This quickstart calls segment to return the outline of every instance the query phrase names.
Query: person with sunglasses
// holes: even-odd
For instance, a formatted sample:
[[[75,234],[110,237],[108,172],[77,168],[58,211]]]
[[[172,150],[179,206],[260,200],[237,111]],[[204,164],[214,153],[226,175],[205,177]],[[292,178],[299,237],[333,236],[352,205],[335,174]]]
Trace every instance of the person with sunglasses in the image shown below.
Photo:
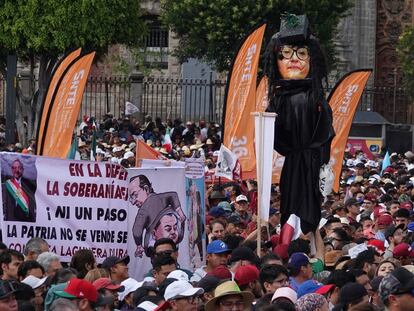
[[[265,56],[265,71],[269,84],[269,104],[266,111],[276,113],[274,144],[274,149],[285,157],[280,181],[281,199],[280,206],[281,214],[282,234],[284,231],[283,227],[292,213],[301,219],[301,229],[304,234],[315,231],[318,227],[321,216],[321,193],[319,189],[319,176],[321,167],[330,161],[330,145],[335,134],[332,124],[333,120],[332,111],[325,98],[323,83],[327,76],[327,69],[325,59],[317,38],[311,34],[306,15],[299,16],[288,14],[282,18],[280,31],[273,36],[266,49]]]

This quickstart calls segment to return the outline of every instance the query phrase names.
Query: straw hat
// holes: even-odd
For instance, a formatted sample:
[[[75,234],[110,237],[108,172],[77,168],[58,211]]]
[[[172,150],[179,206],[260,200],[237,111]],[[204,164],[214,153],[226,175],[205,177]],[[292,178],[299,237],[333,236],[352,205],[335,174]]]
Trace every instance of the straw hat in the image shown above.
[[[217,304],[220,299],[227,296],[234,295],[238,295],[242,296],[244,304],[244,311],[251,310],[251,305],[254,300],[254,296],[252,293],[245,291],[241,291],[236,282],[232,281],[227,281],[216,287],[214,293],[214,297],[206,303],[205,307],[205,311],[213,311],[217,310]]]

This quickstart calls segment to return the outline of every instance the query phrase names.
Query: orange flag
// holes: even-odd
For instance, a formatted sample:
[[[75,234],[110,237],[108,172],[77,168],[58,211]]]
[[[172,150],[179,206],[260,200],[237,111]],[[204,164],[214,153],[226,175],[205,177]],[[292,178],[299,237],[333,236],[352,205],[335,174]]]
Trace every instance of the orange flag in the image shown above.
[[[57,66],[53,74],[48,86],[47,93],[44,99],[42,106],[42,110],[40,122],[38,129],[36,146],[36,154],[40,154],[40,147],[42,144],[45,126],[48,116],[52,102],[52,98],[58,84],[62,77],[64,72],[73,61],[75,59],[80,55],[81,49],[79,48],[69,54],[63,58]]]
[[[144,159],[157,160],[164,160],[168,158],[164,157],[161,153],[149,146],[144,142],[140,140],[137,140],[136,145],[136,167],[140,167],[140,161]]]
[[[242,45],[235,59],[229,76],[225,103],[226,103],[224,116],[223,129],[223,144],[238,156],[243,172],[253,171],[256,168],[253,160],[255,158],[254,135],[254,117],[250,114],[255,111],[256,105],[256,82],[260,52],[266,25],[262,25],[248,36]]]
[[[331,144],[331,161],[333,164],[333,170],[335,178],[335,182],[333,188],[336,193],[339,189],[339,183],[342,166],[342,161],[349,133],[357,106],[361,97],[366,84],[372,72],[370,69],[361,69],[349,73],[342,78],[335,86],[328,98],[328,102],[332,109],[333,113],[333,125],[336,135]]]
[[[50,111],[44,125],[43,132],[44,130],[43,140],[40,146],[40,150],[39,154],[52,157],[62,158],[66,158],[71,146],[73,130],[76,124],[77,118],[79,114],[83,94],[87,79],[95,54],[95,52],[93,52],[79,57],[73,61],[65,72],[57,87],[56,91],[52,98]]]

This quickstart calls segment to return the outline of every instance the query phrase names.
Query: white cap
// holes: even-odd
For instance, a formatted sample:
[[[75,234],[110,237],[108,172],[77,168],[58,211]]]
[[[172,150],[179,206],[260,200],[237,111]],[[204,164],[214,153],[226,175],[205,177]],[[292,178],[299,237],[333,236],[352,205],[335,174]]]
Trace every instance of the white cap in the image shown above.
[[[290,300],[291,302],[295,304],[297,300],[297,294],[292,288],[288,287],[281,287],[276,290],[272,298],[272,303],[275,299],[280,298],[286,298]]]
[[[349,167],[354,167],[355,165],[354,160],[352,159],[348,159],[346,163],[346,166]]]
[[[244,195],[240,195],[236,197],[236,201],[237,203],[241,201],[245,201],[248,202],[248,200],[246,196]]]
[[[123,148],[118,146],[117,146],[113,148],[112,151],[113,153],[123,151]]]
[[[125,159],[129,159],[127,158],[134,157],[135,156],[133,152],[129,151],[125,153],[123,157]]]
[[[43,285],[45,282],[47,278],[47,277],[42,278],[40,279],[32,275],[28,275],[22,282],[22,283],[26,283],[25,284],[30,286],[33,289],[35,289]]]
[[[123,301],[128,294],[135,291],[136,289],[140,288],[143,284],[143,282],[139,282],[132,278],[129,278],[125,280],[119,284],[125,287],[124,291],[120,292],[119,295],[119,301]]]
[[[115,164],[119,164],[120,161],[119,160],[117,157],[112,157],[110,160],[110,162]]]
[[[159,306],[149,301],[145,301],[143,302],[136,307],[139,308],[140,308],[147,311],[153,311],[157,309],[158,307]]]
[[[135,142],[131,142],[129,145],[130,150],[131,149],[134,149],[136,147],[136,143]]]
[[[167,287],[165,291],[164,296],[165,300],[171,300],[178,297],[190,297],[196,295],[200,295],[204,293],[204,290],[201,288],[194,287],[187,281],[178,280],[173,282],[169,285]]]
[[[168,274],[167,278],[171,278],[182,281],[189,281],[189,277],[188,276],[184,271],[180,270],[174,270]]]

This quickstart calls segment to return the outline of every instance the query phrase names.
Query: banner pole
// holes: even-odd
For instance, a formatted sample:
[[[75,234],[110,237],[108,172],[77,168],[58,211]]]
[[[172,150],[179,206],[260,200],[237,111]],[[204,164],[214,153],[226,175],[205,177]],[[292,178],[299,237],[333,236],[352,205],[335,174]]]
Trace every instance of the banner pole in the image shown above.
[[[263,114],[261,111],[259,114],[259,127],[260,139],[258,143],[259,143],[259,162],[257,168],[257,189],[258,193],[257,200],[257,256],[260,257],[261,251],[261,220],[262,216],[261,213],[261,209],[262,187],[262,180],[263,158],[263,126],[264,128],[263,121]]]

